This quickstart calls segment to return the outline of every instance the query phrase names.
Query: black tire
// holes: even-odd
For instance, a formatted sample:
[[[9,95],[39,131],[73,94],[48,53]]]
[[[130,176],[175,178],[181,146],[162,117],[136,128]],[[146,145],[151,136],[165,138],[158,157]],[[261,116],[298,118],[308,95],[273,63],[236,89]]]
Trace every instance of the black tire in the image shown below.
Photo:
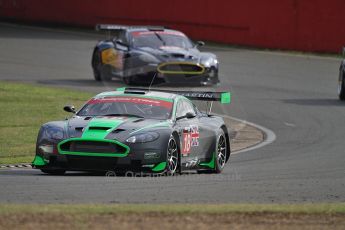
[[[226,136],[223,130],[222,129],[220,133],[217,137],[216,149],[214,159],[214,165],[215,163],[214,169],[205,169],[197,170],[197,173],[200,174],[214,174],[214,173],[218,174],[222,172],[226,163],[227,158],[226,153],[227,155],[227,145]],[[220,148],[219,144],[223,145],[222,150],[222,154],[223,158],[222,159],[223,163],[220,163],[220,156],[219,154]],[[220,140],[222,139],[223,141]]]
[[[61,169],[55,170],[45,169],[41,169],[42,172],[47,174],[54,175],[64,175],[66,171]]]
[[[171,135],[168,142],[167,149],[167,157],[166,161],[167,163],[165,171],[166,175],[173,175],[178,172],[180,172],[180,157],[178,143],[176,139],[173,135]]]
[[[221,130],[221,131],[217,138],[216,148],[215,165],[214,173],[221,173],[225,166],[227,158],[227,145],[226,136],[223,130]]]
[[[99,72],[98,67],[100,64],[100,57],[99,50],[96,48],[93,53],[91,64],[93,69],[94,79],[97,81],[101,81],[100,70]]]
[[[111,71],[112,73],[111,68],[111,66],[107,65],[104,65],[104,67],[103,65],[100,73],[100,77],[101,81],[110,81],[112,80],[112,76]]]
[[[344,83],[345,72],[340,70],[339,76],[338,89],[338,96],[340,100],[344,101],[345,99],[345,81]]]
[[[99,72],[96,70],[94,70],[94,79],[97,81],[101,81],[101,77]]]

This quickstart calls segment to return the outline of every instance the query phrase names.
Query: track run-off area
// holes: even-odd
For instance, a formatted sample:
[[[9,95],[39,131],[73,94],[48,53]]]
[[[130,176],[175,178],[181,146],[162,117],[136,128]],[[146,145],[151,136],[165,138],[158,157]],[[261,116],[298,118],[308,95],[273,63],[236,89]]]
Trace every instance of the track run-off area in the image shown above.
[[[232,155],[222,174],[216,175],[189,173],[172,177],[107,177],[82,173],[69,173],[64,176],[50,176],[33,169],[0,169],[0,203],[187,203],[306,203],[345,202],[345,140],[345,104],[339,101],[336,95],[339,58],[232,48],[216,45],[202,48],[218,55],[220,62],[220,84],[211,90],[232,91],[232,105],[214,105],[214,113],[237,118],[267,130],[269,145],[263,144]],[[90,64],[92,50],[97,41],[104,36],[92,32],[41,28],[4,24],[0,24],[0,80],[13,81],[94,92],[113,90],[124,85],[116,79],[106,84],[94,81]],[[179,90],[190,90],[191,87],[178,87]],[[196,87],[197,90],[210,89],[206,87]]]

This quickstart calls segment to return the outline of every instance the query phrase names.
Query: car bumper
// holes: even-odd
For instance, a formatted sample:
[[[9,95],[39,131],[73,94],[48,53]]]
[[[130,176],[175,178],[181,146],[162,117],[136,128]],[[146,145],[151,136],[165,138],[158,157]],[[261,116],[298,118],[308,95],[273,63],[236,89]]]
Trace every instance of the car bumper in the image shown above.
[[[126,171],[143,172],[160,172],[164,171],[165,167],[162,167],[166,161],[166,151],[162,150],[167,146],[159,143],[148,142],[150,143],[144,143],[139,146],[135,144],[129,144],[130,150],[126,156],[118,157],[120,156],[109,156],[105,157],[104,154],[99,154],[103,156],[96,156],[93,154],[92,156],[63,153],[65,154],[57,153],[47,154],[37,153],[32,166],[37,169],[50,169],[48,170],[62,169],[68,171],[121,171],[128,172]],[[156,148],[152,148],[152,146],[158,146],[162,145],[162,149]]]
[[[137,82],[151,82],[152,78],[154,77],[161,82],[176,84],[183,84],[181,83],[204,85],[213,85],[219,83],[218,73],[218,69],[215,67],[202,67],[202,71],[195,71],[195,73],[191,72],[167,71],[160,71],[159,68],[162,64],[167,64],[163,63],[161,64],[148,64],[144,66],[140,67],[133,68],[129,70],[126,70],[125,76],[134,76]],[[200,65],[194,64],[198,67]]]

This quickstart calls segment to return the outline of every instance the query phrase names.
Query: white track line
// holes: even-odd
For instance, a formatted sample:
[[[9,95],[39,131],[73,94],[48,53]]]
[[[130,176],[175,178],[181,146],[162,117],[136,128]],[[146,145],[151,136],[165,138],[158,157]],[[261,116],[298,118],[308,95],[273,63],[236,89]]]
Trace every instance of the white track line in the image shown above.
[[[258,144],[251,147],[236,151],[232,152],[231,151],[231,155],[251,151],[256,149],[261,148],[267,145],[272,143],[276,140],[276,136],[274,132],[271,130],[260,125],[240,119],[226,115],[220,115],[216,114],[219,116],[226,117],[230,119],[236,120],[236,121],[244,123],[254,127],[260,130],[265,133],[265,137],[264,141]]]

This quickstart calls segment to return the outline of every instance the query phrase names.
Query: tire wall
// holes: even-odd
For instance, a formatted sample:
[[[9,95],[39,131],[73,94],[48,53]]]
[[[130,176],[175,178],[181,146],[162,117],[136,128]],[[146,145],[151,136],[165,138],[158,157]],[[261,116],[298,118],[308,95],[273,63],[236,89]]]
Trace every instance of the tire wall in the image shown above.
[[[116,0],[85,0],[81,1],[61,0],[0,0],[0,18],[13,19],[27,22],[54,23],[83,26],[93,26],[98,23],[128,24],[133,25],[143,24],[162,25],[181,30],[194,39],[198,39],[233,44],[257,47],[320,52],[340,52],[341,47],[345,45],[345,28],[344,24],[345,10],[345,0],[227,0],[217,0],[213,1],[205,0],[176,0],[172,1],[152,0],[141,1],[135,0],[120,1]]]

